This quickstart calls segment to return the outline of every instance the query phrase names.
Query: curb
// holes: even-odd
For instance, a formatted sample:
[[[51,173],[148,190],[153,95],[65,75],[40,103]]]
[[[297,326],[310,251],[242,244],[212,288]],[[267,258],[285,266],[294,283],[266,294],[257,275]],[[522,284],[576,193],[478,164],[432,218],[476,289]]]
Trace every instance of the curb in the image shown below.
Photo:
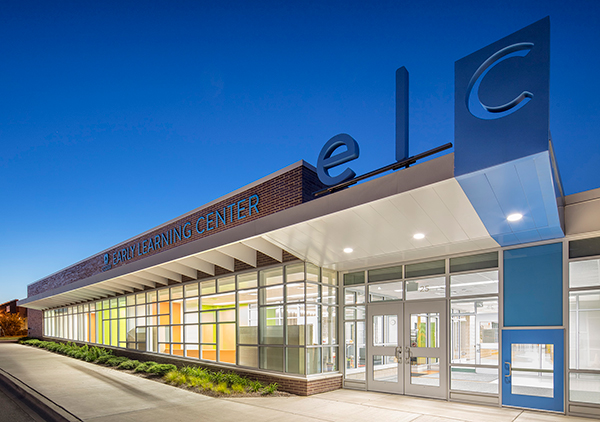
[[[82,420],[34,389],[0,368],[0,385],[11,391],[30,408],[46,421],[51,422],[82,422]]]

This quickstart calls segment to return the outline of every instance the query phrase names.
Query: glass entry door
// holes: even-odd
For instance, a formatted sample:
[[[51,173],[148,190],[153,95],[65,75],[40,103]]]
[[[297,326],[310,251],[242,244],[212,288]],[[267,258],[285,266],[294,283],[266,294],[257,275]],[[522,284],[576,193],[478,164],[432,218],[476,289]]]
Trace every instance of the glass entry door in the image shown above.
[[[406,365],[405,394],[416,395],[426,397],[447,398],[447,368],[446,335],[446,301],[434,301],[420,302],[406,302],[405,307],[405,354],[405,362],[409,361],[411,365]]]
[[[375,391],[415,395],[425,397],[446,398],[447,394],[446,322],[446,301],[418,301],[420,302],[369,304],[367,311],[368,341],[367,354],[367,385],[369,390]]]
[[[387,303],[387,304],[368,305],[367,312],[368,330],[367,337],[367,357],[368,389],[372,391],[388,392],[402,394],[404,390],[403,340],[403,303]]]
[[[541,329],[533,330],[527,329],[525,330],[503,330],[502,337],[502,401],[503,405],[563,412],[564,405],[564,329]]]

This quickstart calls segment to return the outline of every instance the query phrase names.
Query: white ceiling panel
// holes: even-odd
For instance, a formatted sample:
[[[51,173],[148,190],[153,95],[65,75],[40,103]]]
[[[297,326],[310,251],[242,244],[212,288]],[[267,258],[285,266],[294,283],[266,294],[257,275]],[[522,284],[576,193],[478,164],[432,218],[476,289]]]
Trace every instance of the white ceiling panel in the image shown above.
[[[344,270],[433,258],[453,254],[465,253],[498,247],[497,243],[490,237],[471,204],[455,179],[450,179],[435,184],[399,194],[320,217],[267,233],[263,236],[280,247],[301,258],[332,269]],[[414,233],[423,233],[426,237],[420,240],[413,239]],[[355,250],[350,255],[343,252],[345,247],[351,247]]]

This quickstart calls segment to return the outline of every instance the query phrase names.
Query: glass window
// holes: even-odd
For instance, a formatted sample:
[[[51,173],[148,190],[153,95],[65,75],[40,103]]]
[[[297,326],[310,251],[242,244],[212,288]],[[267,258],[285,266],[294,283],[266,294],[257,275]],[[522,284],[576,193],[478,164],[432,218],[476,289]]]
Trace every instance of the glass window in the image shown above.
[[[268,286],[283,283],[283,267],[278,267],[272,269],[260,271],[260,286]]]
[[[600,374],[586,373],[569,373],[569,401],[597,404],[600,404]]]
[[[146,298],[146,302],[156,302],[157,300],[157,291],[149,291],[151,292],[147,292]],[[141,295],[137,295],[137,296],[136,300],[137,304],[144,303],[143,298],[140,298]]]
[[[127,304],[128,306],[132,306],[135,305],[135,295],[129,295],[131,296],[127,296]]]
[[[285,267],[286,273],[286,282],[305,281],[304,263],[297,263],[295,264],[288,265]],[[275,283],[270,283],[273,284]]]
[[[199,293],[198,287],[198,283],[191,283],[193,284],[188,284],[184,286],[185,295],[186,299],[188,297],[193,297],[198,296],[198,291]]]
[[[591,290],[593,291],[571,292],[569,296],[570,334],[570,339],[569,343],[570,351],[570,369],[600,370],[600,334],[600,290]]]
[[[265,369],[283,372],[284,368],[284,347],[260,347],[260,368]]]
[[[455,390],[481,393],[498,394],[498,369],[496,368],[468,367],[451,367],[451,389]]]
[[[179,299],[183,298],[183,286],[177,286],[171,288],[171,299]]]
[[[238,284],[238,289],[242,289],[251,288],[257,287],[258,277],[258,276],[257,272],[250,272],[252,273],[247,273],[241,274],[237,276]],[[258,365],[254,366],[257,367]]]
[[[308,358],[307,367],[307,374],[314,374],[322,372],[321,348],[308,348],[307,351]]]
[[[305,301],[305,283],[301,282],[299,283],[292,283],[286,285],[286,299],[287,303],[294,302]]]
[[[322,294],[322,303],[326,304],[335,305],[337,302],[337,288],[338,287],[322,285],[324,286],[321,286]]]
[[[205,296],[201,298],[201,307],[202,311],[211,310],[215,309],[230,308],[235,307],[235,293],[223,293],[209,296]]]
[[[355,306],[353,307],[346,307],[345,310],[345,318],[346,320],[355,319],[365,319],[365,307],[363,306]]]
[[[255,347],[243,346],[238,346],[238,364],[244,366],[256,368],[258,367],[258,347],[254,346]]]
[[[200,355],[199,348],[199,346],[194,344],[186,344],[185,347],[185,356],[189,358],[194,358],[198,359]]]
[[[305,348],[286,348],[286,372],[289,373],[299,374],[304,375]]]
[[[337,272],[332,270],[322,269],[322,282],[326,284],[337,285]]]
[[[338,347],[326,347],[322,349],[322,356],[323,360],[322,367],[323,372],[333,372],[337,371],[337,353]]]
[[[185,342],[188,343],[199,343],[199,327],[196,323],[192,325],[186,325],[185,328]]]
[[[374,355],[373,358],[373,377],[374,381],[383,382],[387,382],[398,383],[398,364],[399,362],[396,356]]]
[[[200,282],[200,290],[201,295],[216,293],[216,281],[214,280],[209,280],[205,281]]]
[[[210,344],[202,344],[201,347],[201,359],[212,361],[216,361],[216,345]]]
[[[370,270],[368,272],[368,283],[401,279],[403,279],[403,266],[399,266]]]
[[[439,375],[440,367],[438,358],[420,357],[411,356],[410,361],[411,361],[410,368],[410,383],[414,385],[435,386],[440,386],[440,379]]]
[[[306,263],[306,280],[308,281],[315,282],[319,282],[320,280],[320,271],[319,267],[316,266],[310,263]]]
[[[406,300],[436,298],[445,297],[445,277],[435,277],[431,278],[418,280],[406,281]]]
[[[286,335],[287,339],[286,344],[291,345],[305,345],[305,325],[306,321],[305,316],[305,304],[291,304],[286,307]]]
[[[222,362],[234,364],[236,363],[236,330],[235,323],[225,323],[223,324],[219,324],[219,335],[218,340],[219,358],[219,362]]]
[[[450,273],[458,272],[469,271],[498,267],[498,252],[492,252],[488,253],[454,258],[450,258]]]
[[[216,324],[201,324],[201,341],[202,343],[206,343],[215,344],[216,342]],[[215,353],[215,358],[210,360],[216,360],[216,355]]]
[[[330,345],[337,344],[337,340],[336,336],[337,332],[337,307],[333,306],[322,306],[322,344],[326,345]]]
[[[594,259],[596,260],[591,260],[572,262],[569,263],[569,285],[571,288],[590,287],[600,286],[600,259]]]
[[[364,284],[365,280],[365,275],[364,271],[359,271],[361,272],[348,273],[343,275],[343,279],[344,283],[345,286],[349,285]]]
[[[433,261],[422,263],[406,265],[405,270],[405,278],[422,277],[433,275],[445,274],[445,260],[436,260],[438,261]]]
[[[486,298],[474,300],[451,301],[451,332],[452,340],[451,363],[476,364],[497,365],[499,353],[498,345],[499,341],[498,318],[498,298]]]
[[[232,276],[231,277],[227,277],[218,279],[218,291],[221,292],[226,292],[235,290],[235,278],[236,277]]]
[[[239,344],[258,344],[258,317],[257,294],[257,289],[253,290],[243,291],[238,293],[238,298],[239,308],[238,313],[239,335]],[[258,359],[258,353],[256,349],[256,359]],[[255,368],[258,364],[256,362]]]
[[[398,324],[398,319],[397,315],[375,315],[372,322],[373,336],[373,346],[379,346],[394,347],[398,346],[398,333],[399,329]]]
[[[440,328],[439,323],[439,313],[422,313],[418,314],[410,314],[410,334],[411,348],[421,347],[426,348],[439,348],[439,332]]]
[[[485,272],[481,272],[457,275],[450,276],[450,292],[453,297],[470,295],[493,294],[497,294],[499,285],[498,276],[498,271],[489,271]]]
[[[569,258],[571,259],[596,255],[600,255],[600,236],[595,238],[586,239],[571,241],[569,243]]]
[[[511,380],[511,390],[512,394],[526,395],[552,398],[554,395],[554,379],[553,375],[554,363],[554,345],[550,344],[511,344],[512,373]]]
[[[165,301],[170,299],[169,293],[169,289],[167,288],[159,290],[158,291],[158,301]]]
[[[372,302],[386,301],[397,300],[401,300],[403,296],[403,286],[404,282],[401,281],[399,282],[386,283],[374,285],[369,285],[369,301]]]
[[[278,286],[273,286],[260,289],[260,304],[276,304],[284,302],[283,293],[284,288],[282,284]]]
[[[310,283],[306,283],[306,300],[308,301],[315,302],[319,302],[321,299],[320,290],[321,286],[317,284]]]
[[[199,309],[199,299],[196,297],[192,297],[194,298],[189,298],[185,300],[185,311],[188,312],[197,312]]]
[[[321,309],[320,305],[306,304],[306,321],[307,341],[307,345],[321,345],[321,335],[320,331],[321,325],[320,318],[321,320]]]
[[[348,287],[344,288],[344,304],[358,304],[365,303],[365,285],[361,286]]]
[[[260,334],[260,344],[283,344],[283,306],[270,306],[268,307],[261,307],[259,312]]]

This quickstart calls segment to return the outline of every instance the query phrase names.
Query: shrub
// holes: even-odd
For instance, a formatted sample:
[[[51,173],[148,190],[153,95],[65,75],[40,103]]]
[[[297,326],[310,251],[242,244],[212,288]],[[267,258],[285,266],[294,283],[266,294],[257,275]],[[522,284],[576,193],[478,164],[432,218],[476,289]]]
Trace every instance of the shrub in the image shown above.
[[[231,392],[228,388],[226,383],[225,382],[221,382],[215,387],[213,389],[215,392],[228,395],[232,393]]]
[[[278,384],[276,383],[271,383],[262,390],[261,394],[264,395],[268,395],[272,394],[277,390]]]
[[[117,367],[118,369],[127,370],[133,370],[138,367],[141,363],[137,360],[127,360],[125,361],[124,361]]]
[[[256,392],[260,391],[263,387],[262,383],[260,381],[254,380],[256,381],[250,381],[249,388],[250,391],[252,392]]]
[[[137,372],[147,372],[148,368],[153,365],[157,365],[157,363],[152,361],[150,361],[142,363],[136,367],[134,371]]]
[[[150,366],[146,369],[146,373],[150,373],[158,375],[163,376],[168,372],[177,370],[176,366],[172,364],[158,364],[154,363],[156,364]]]
[[[105,364],[112,367],[116,367],[120,365],[122,363],[129,360],[127,357],[112,357],[106,361]]]
[[[231,386],[232,391],[238,393],[245,393],[245,387],[240,384],[236,383]]]
[[[113,356],[108,354],[103,354],[96,359],[96,363],[101,364],[106,364],[109,360],[113,358]]]

